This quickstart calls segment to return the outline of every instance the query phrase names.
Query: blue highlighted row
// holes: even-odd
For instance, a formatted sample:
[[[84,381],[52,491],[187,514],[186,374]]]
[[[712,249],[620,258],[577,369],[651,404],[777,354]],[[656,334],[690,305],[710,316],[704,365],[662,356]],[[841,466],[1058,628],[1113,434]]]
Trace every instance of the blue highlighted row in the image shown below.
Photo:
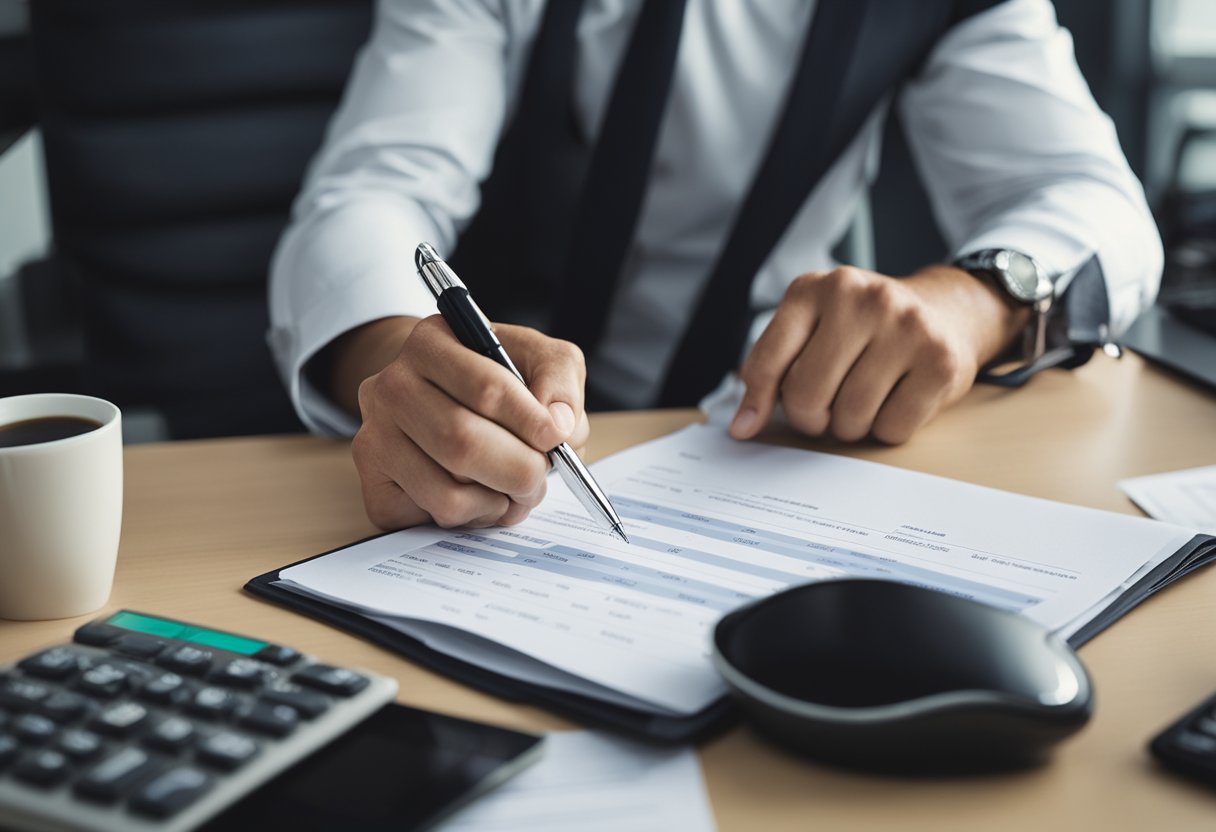
[[[749,527],[733,522],[620,496],[613,496],[612,502],[622,517],[732,543],[842,571],[854,576],[883,578],[930,587],[1007,609],[1018,611],[1039,603],[1041,598],[873,555],[823,543],[806,540],[783,533]],[[637,544],[682,557],[763,577],[790,582],[790,574],[759,566],[750,566],[711,553],[638,539]]]

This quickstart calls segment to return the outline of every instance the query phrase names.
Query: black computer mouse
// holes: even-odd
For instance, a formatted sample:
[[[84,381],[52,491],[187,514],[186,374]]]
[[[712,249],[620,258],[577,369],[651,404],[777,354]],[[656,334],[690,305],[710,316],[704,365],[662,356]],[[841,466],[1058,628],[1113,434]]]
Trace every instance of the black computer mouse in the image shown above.
[[[713,660],[756,730],[783,746],[824,761],[879,771],[916,774],[964,773],[1023,767],[1044,761],[1053,745],[1085,726],[1092,712],[1092,689],[1087,673],[1068,644],[1022,615],[925,587],[880,580],[842,578],[798,586],[750,604],[723,617],[714,629]]]

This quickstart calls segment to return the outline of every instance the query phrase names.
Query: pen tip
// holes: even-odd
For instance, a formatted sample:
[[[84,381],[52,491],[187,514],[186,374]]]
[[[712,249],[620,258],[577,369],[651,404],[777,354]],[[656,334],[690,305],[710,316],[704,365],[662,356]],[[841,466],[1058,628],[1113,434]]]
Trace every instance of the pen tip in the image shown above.
[[[438,256],[433,247],[428,242],[422,242],[417,247],[415,253],[415,260],[416,268],[421,270],[423,266],[438,259]]]
[[[623,529],[620,525],[614,524],[614,532],[621,540],[627,544],[630,542],[628,538]]]

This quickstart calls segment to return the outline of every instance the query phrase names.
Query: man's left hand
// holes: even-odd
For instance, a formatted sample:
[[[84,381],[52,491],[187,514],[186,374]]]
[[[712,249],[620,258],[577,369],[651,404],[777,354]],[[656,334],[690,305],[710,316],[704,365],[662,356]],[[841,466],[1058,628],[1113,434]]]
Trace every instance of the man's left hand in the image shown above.
[[[829,433],[841,441],[855,441],[871,436],[885,443],[901,444],[944,407],[958,400],[971,388],[979,369],[1012,345],[1029,321],[1030,310],[1012,307],[996,290],[963,270],[935,265],[901,280],[852,267],[802,275],[792,283],[773,318],[739,371],[747,391],[729,430],[736,439],[752,438],[767,422],[779,401],[793,427],[813,437]]]

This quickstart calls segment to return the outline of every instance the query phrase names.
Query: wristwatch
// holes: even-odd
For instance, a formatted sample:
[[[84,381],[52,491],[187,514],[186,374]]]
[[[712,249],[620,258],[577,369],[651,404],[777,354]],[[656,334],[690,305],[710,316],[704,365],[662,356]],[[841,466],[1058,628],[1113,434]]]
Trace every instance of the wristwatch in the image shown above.
[[[1033,318],[1024,335],[1021,358],[1024,363],[1034,362],[1046,353],[1047,314],[1053,303],[1055,292],[1054,283],[1039,263],[1031,257],[1021,252],[1005,249],[987,249],[964,255],[953,264],[995,287],[1015,305],[1031,307]]]

